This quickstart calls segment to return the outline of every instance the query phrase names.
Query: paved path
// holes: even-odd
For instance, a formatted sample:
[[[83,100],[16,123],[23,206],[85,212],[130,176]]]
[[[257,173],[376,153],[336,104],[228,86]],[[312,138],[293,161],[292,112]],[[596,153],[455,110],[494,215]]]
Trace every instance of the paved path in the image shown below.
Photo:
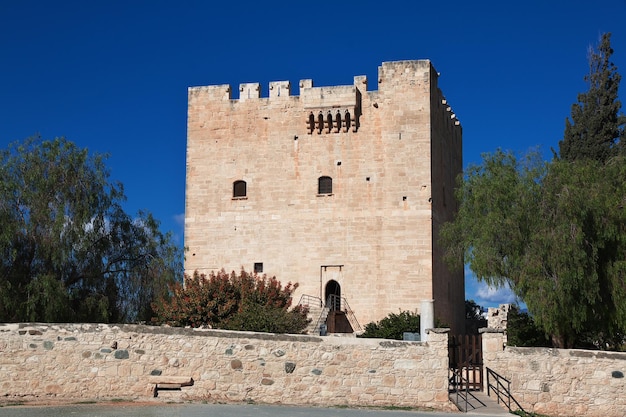
[[[467,414],[473,416],[512,416],[503,405],[498,404],[496,400],[488,396],[484,392],[472,392],[473,396],[470,400]],[[451,400],[452,398],[453,394],[451,394]]]
[[[322,408],[255,405],[224,405],[202,404],[168,405],[119,405],[107,403],[108,404],[84,405],[76,405],[57,407],[38,407],[24,406],[4,407],[0,408],[0,417],[66,417],[115,417],[119,416],[132,417],[272,417],[358,417],[362,416],[371,417],[462,417],[464,413],[428,412],[393,410]],[[479,409],[470,414],[474,417],[489,417],[494,415],[487,411],[482,415]]]

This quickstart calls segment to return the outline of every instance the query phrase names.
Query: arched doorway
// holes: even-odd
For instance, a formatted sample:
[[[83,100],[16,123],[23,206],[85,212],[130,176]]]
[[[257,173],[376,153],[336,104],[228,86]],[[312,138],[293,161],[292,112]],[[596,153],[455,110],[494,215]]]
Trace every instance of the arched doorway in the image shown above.
[[[327,328],[329,333],[353,333],[353,329],[347,317],[347,313],[342,308],[341,285],[337,282],[338,281],[330,279],[325,286],[325,302],[328,309],[328,314],[326,322]]]
[[[329,280],[325,287],[325,298],[326,306],[332,311],[337,310],[341,310],[341,287],[339,283],[334,280]]]

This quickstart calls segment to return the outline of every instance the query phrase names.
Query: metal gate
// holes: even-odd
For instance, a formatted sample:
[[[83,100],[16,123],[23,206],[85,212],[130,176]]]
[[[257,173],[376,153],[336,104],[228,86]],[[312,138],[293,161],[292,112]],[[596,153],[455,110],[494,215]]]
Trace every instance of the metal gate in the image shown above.
[[[458,335],[449,337],[449,345],[448,349],[449,355],[449,364],[450,370],[459,377],[454,379],[454,390],[477,390],[482,391],[483,387],[483,368],[482,345],[482,335]]]

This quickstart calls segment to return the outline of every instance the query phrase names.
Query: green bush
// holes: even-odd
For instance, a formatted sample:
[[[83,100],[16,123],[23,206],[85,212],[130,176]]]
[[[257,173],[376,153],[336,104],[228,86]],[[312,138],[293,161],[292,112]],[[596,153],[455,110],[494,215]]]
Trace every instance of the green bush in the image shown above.
[[[403,339],[403,333],[406,332],[420,333],[420,317],[416,312],[406,311],[400,311],[398,314],[392,313],[378,322],[373,322],[366,324],[364,333],[359,337],[370,338],[379,338],[401,340]]]

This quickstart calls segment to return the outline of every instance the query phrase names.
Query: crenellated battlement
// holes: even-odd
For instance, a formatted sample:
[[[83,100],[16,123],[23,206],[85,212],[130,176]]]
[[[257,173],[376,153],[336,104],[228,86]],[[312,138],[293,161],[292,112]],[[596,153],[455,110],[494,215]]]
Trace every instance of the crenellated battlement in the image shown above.
[[[291,95],[291,83],[288,81],[273,81],[269,83],[269,92],[267,96],[263,97],[263,90],[260,83],[239,83],[238,94],[236,98],[232,98],[232,88],[229,84],[222,85],[189,87],[188,91],[190,97],[204,94],[208,98],[214,100],[238,100],[243,101],[255,99],[270,98],[270,99],[290,97],[299,97]],[[360,87],[364,92],[367,87],[367,76],[354,76],[354,85],[350,86],[336,86],[314,87],[313,80],[309,79],[300,80],[299,85],[300,93],[306,108],[317,107],[335,107],[345,105],[346,99],[350,104],[355,98],[351,98]]]
[[[357,132],[361,124],[361,117],[363,113],[363,99],[366,94],[372,101],[371,105],[377,106],[381,103],[375,97],[384,103],[385,97],[395,97],[407,95],[406,100],[411,100],[408,95],[419,95],[430,91],[431,108],[434,116],[440,119],[444,126],[452,131],[460,129],[460,122],[450,105],[437,86],[438,75],[430,60],[408,60],[404,61],[385,62],[378,68],[377,91],[367,91],[368,83],[367,75],[355,76],[352,85],[323,86],[315,87],[312,79],[305,79],[298,81],[299,95],[292,95],[290,81],[271,81],[266,92],[260,82],[240,83],[235,94],[230,85],[189,87],[189,103],[227,102],[233,105],[237,103],[256,102],[263,106],[291,102],[293,107],[303,112],[302,119],[308,134],[321,133]]]

